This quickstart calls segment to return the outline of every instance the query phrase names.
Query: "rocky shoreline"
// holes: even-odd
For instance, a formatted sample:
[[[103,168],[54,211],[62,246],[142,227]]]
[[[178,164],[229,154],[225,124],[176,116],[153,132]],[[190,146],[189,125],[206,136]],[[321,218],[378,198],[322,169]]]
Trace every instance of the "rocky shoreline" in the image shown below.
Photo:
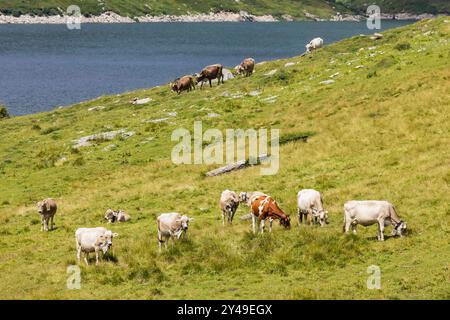
[[[154,16],[144,16],[131,18],[121,16],[113,12],[106,12],[99,16],[85,17],[80,17],[80,23],[100,23],[104,24],[113,23],[147,23],[170,22],[266,22],[289,21],[295,21],[294,17],[284,14],[280,20],[271,15],[256,16],[243,11],[238,13],[226,12],[203,14],[189,14],[177,16],[170,15]],[[18,17],[2,15],[0,13],[0,24],[66,24],[69,20],[69,16],[58,15],[54,16],[39,16],[23,15]],[[317,21],[363,21],[366,17],[359,15],[342,15],[338,13],[329,19],[324,19],[308,13],[304,12],[306,17],[310,20]],[[427,18],[435,18],[437,15],[427,14],[418,15],[406,13],[400,13],[398,14],[382,14],[380,19],[413,20],[419,20]]]

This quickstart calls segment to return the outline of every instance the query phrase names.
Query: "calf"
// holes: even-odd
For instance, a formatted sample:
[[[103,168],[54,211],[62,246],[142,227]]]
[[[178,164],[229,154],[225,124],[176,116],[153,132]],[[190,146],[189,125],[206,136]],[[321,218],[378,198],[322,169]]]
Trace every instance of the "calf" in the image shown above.
[[[318,191],[311,189],[304,189],[299,191],[297,195],[298,208],[299,226],[303,221],[303,217],[307,218],[310,225],[314,222],[316,224],[318,219],[322,228],[325,224],[328,224],[328,211],[324,210],[323,205],[323,200],[321,195]]]
[[[77,259],[80,263],[81,251],[85,253],[84,261],[88,266],[88,256],[90,252],[95,252],[96,258],[96,265],[100,264],[99,263],[99,251],[103,252],[103,257],[112,246],[112,239],[118,236],[118,234],[106,229],[102,227],[95,228],[81,228],[77,229],[75,233],[77,253]]]
[[[170,85],[171,85],[171,89],[179,94],[183,91],[188,91],[195,90],[195,80],[193,76],[187,75],[173,81]]]
[[[257,224],[258,233],[260,229],[262,234],[264,232],[265,224],[265,220],[269,217],[269,233],[272,229],[272,224],[273,220],[278,219],[280,220],[280,224],[286,228],[290,228],[290,217],[287,215],[279,208],[278,203],[269,196],[264,195],[255,197],[252,203],[253,227],[253,232],[256,233],[255,228]]]
[[[253,73],[255,65],[255,60],[252,58],[247,58],[239,65],[235,67],[235,70],[237,74],[242,74],[247,77],[251,75]]]
[[[351,225],[353,233],[356,233],[356,227],[358,223],[364,226],[368,226],[374,224],[378,225],[377,239],[380,241],[384,241],[384,227],[391,224],[395,227],[392,232],[392,236],[402,236],[406,231],[406,223],[399,218],[393,205],[386,201],[368,200],[370,201],[350,201],[344,204],[344,222],[343,231],[347,234]]]
[[[54,224],[53,220],[57,210],[57,206],[55,201],[53,199],[47,198],[42,201],[37,203],[37,205],[38,211],[41,216],[41,231],[48,231],[48,225],[50,221],[50,230],[53,230],[54,226]]]
[[[163,242],[167,251],[167,244],[170,237],[172,240],[172,247],[176,237],[177,240],[184,234],[185,238],[187,236],[188,226],[190,221],[191,222],[195,220],[184,215],[183,216],[178,213],[164,213],[157,217],[157,224],[159,247],[160,253],[162,244]]]
[[[211,88],[212,86],[212,82],[210,82],[214,79],[218,79],[218,86],[221,82],[224,83],[223,76],[223,66],[220,64],[215,64],[206,67],[196,76],[196,80],[197,82],[201,82],[201,88],[202,88],[205,81],[208,80],[210,85]]]
[[[108,222],[108,223],[121,222],[126,222],[130,220],[131,219],[130,215],[125,212],[122,210],[115,211],[111,209],[108,209],[105,214],[105,220],[109,221]]]
[[[222,221],[224,226],[225,224],[225,216],[227,219],[228,224],[232,224],[232,221],[235,213],[239,205],[239,199],[236,193],[232,191],[228,190],[226,190],[222,192],[219,203],[220,208],[222,212]]]

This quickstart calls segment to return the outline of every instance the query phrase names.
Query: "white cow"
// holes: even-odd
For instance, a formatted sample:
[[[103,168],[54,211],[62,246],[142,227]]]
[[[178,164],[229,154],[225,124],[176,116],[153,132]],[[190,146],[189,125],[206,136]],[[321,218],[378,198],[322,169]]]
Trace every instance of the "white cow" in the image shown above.
[[[323,45],[323,39],[319,37],[317,37],[310,41],[311,42],[306,45],[306,51],[309,52],[310,52],[317,49],[322,47]]]
[[[327,223],[328,225],[328,211],[324,210],[323,204],[323,200],[321,195],[318,191],[311,189],[304,189],[299,191],[297,195],[298,208],[299,226],[303,221],[303,216],[308,219],[310,226],[313,222],[317,224],[317,219],[322,227]]]
[[[118,234],[106,229],[102,227],[95,228],[80,228],[76,230],[75,235],[76,240],[77,256],[78,262],[80,262],[81,252],[85,253],[84,261],[88,266],[88,256],[90,252],[95,252],[96,258],[96,265],[100,264],[99,263],[99,252],[102,251],[104,256],[112,245],[112,239],[118,236]]]
[[[406,230],[406,223],[399,218],[393,205],[386,201],[367,200],[369,201],[350,201],[344,204],[344,232],[348,232],[351,226],[354,234],[356,234],[356,225],[360,224],[364,226],[368,226],[374,224],[378,225],[377,239],[384,242],[384,227],[391,224],[395,227],[391,234],[394,236],[403,236]]]
[[[223,191],[220,198],[219,205],[222,212],[222,221],[224,226],[225,224],[225,217],[227,217],[227,220],[229,224],[231,224],[235,213],[239,205],[239,199],[236,193],[227,189],[227,190]]]
[[[172,238],[172,247],[175,240],[175,238],[179,239],[183,233],[187,237],[188,226],[189,222],[195,221],[194,219],[178,213],[172,212],[174,213],[164,213],[158,216],[157,221],[158,236],[159,246],[159,251],[161,252],[162,243],[165,243],[165,247],[167,251],[167,245],[169,238]]]
[[[122,210],[114,211],[116,210],[108,209],[105,214],[105,220],[108,220],[108,223],[121,222],[126,222],[130,220],[131,219],[130,215],[125,212]]]

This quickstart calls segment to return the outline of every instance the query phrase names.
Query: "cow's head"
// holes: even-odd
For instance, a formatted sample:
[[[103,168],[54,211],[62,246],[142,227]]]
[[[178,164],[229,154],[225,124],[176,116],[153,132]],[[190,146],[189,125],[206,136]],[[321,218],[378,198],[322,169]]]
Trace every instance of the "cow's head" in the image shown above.
[[[42,214],[47,211],[50,211],[50,205],[48,201],[46,200],[44,200],[37,203],[37,207],[39,214]]]
[[[307,44],[306,47],[306,51],[309,52],[311,51],[312,47],[312,45],[311,44]]]
[[[248,200],[248,193],[246,192],[241,192],[239,195],[239,202],[244,203],[246,203]]]
[[[111,230],[107,230],[104,234],[98,237],[97,242],[97,246],[99,246],[103,252],[103,254],[107,254],[106,253],[111,246],[112,248],[112,242],[113,238],[118,236],[118,234],[117,233],[113,233]]]
[[[189,226],[189,222],[191,222],[195,220],[192,218],[190,218],[185,215],[184,215],[179,219],[175,221],[181,224],[181,228],[183,231],[187,231]]]
[[[237,65],[234,69],[235,72],[234,73],[239,75],[243,73],[244,69],[242,66],[243,65]]]
[[[114,222],[117,217],[117,213],[111,209],[108,209],[105,214],[105,220],[109,221],[110,222]]]
[[[286,215],[284,218],[280,218],[280,224],[286,228],[286,229],[290,229],[290,216]]]
[[[319,218],[319,222],[322,227],[326,224],[329,224],[328,217],[328,211],[322,209],[322,210],[317,211],[315,210],[313,211],[315,216]]]
[[[394,236],[398,236],[403,237],[401,236],[405,235],[407,228],[406,222],[402,221],[400,221],[394,228],[392,231],[391,235]]]

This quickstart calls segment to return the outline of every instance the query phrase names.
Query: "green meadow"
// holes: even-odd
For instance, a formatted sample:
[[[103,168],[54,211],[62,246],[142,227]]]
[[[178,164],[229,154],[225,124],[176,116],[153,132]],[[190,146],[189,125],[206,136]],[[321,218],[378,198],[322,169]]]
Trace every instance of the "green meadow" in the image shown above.
[[[442,17],[387,31],[379,41],[366,36],[358,36],[328,45],[312,54],[258,64],[254,75],[248,78],[238,77],[220,85],[177,95],[164,86],[99,98],[49,112],[0,120],[0,299],[450,299],[450,18]],[[202,121],[204,129],[280,129],[280,168],[275,176],[262,176],[258,165],[216,177],[206,177],[205,173],[219,165],[176,165],[171,160],[171,152],[177,141],[171,141],[172,131],[181,127],[193,131],[194,121]],[[292,220],[292,230],[285,230],[275,222],[272,234],[254,236],[249,222],[238,218],[250,211],[245,206],[239,208],[232,226],[222,226],[218,203],[221,192],[226,188],[237,192],[259,190],[272,195]],[[81,290],[70,290],[66,287],[69,266],[76,264],[74,231],[80,227],[106,226],[103,213],[109,208],[126,210],[133,219],[128,223],[108,225],[117,234],[113,250],[98,266],[81,264]],[[344,202],[354,199],[386,199],[394,204],[401,218],[408,223],[408,236],[401,238],[388,237],[383,243],[376,240],[376,226],[358,228],[358,235],[342,234]],[[173,211],[194,217],[187,240],[177,242],[168,252],[158,253],[156,218],[160,213]],[[330,223],[323,228],[297,225],[296,194],[301,188],[313,188],[322,192]],[[55,219],[56,229],[46,233],[40,231],[40,220],[35,203],[47,197],[55,198],[59,206]],[[122,129],[135,134],[129,137],[119,136],[112,140],[98,139],[90,146],[74,149],[75,141],[84,136]],[[371,264],[381,269],[381,289],[369,290],[366,285]],[[150,102],[140,105],[129,103],[135,98],[152,98]]]

